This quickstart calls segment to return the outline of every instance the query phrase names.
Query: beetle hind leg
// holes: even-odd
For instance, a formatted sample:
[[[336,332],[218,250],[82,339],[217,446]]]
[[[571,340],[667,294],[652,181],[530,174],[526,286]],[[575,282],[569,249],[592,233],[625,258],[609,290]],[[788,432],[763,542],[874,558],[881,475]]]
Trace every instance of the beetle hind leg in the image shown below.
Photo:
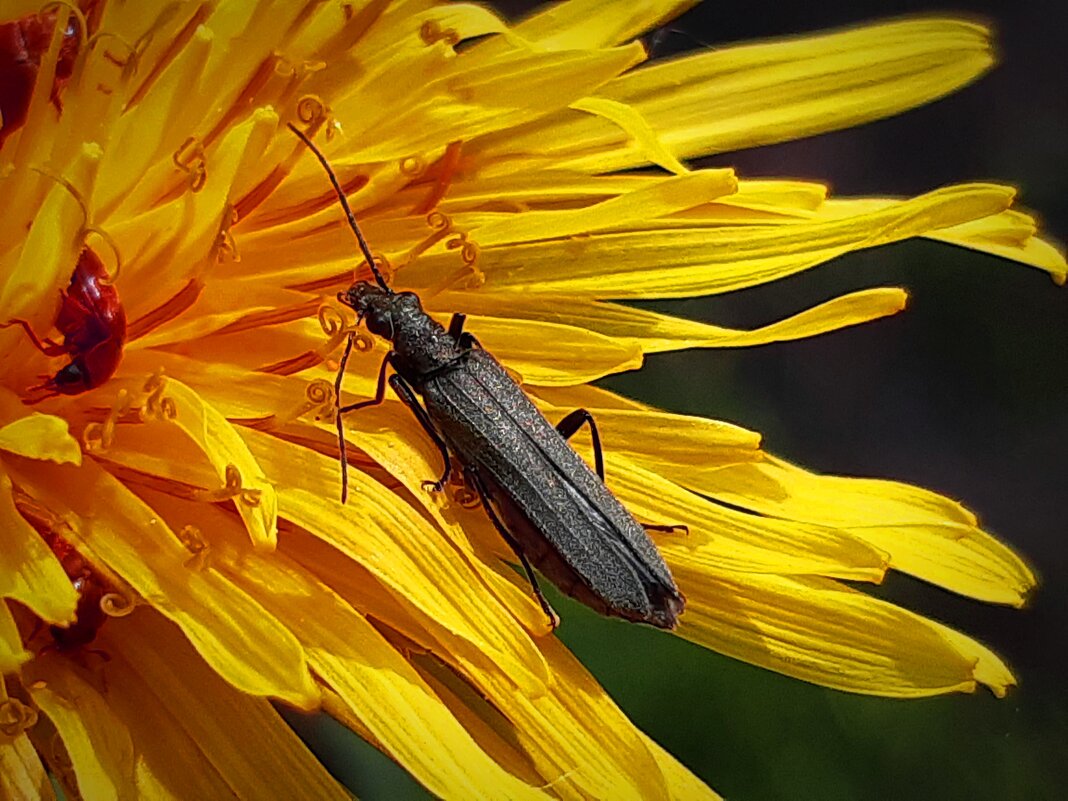
[[[530,562],[508,530],[492,505],[490,492],[474,468],[466,467],[464,473],[465,477],[475,488],[492,523],[517,556],[539,604],[548,618],[552,629],[558,628],[560,621],[559,615],[555,611],[542,591]]]

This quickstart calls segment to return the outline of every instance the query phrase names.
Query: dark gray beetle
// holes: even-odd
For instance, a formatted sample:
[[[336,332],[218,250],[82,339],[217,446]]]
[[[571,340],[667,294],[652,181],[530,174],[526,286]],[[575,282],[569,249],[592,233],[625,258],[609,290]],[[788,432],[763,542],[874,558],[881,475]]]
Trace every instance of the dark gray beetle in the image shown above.
[[[464,315],[454,315],[447,330],[427,315],[414,292],[394,292],[384,280],[327,161],[303,133],[290,125],[326,168],[376,283],[360,281],[338,295],[339,301],[352,308],[372,333],[392,341],[392,348],[381,367],[375,398],[340,407],[341,378],[353,343],[351,334],[340,365],[335,388],[339,404],[337,422],[343,479],[343,501],[348,487],[342,414],[384,401],[388,366],[395,370],[387,382],[414,414],[442,454],[445,468],[439,480],[426,483],[439,492],[450,477],[453,459],[461,466],[464,481],[477,492],[490,519],[518,557],[542,607],[556,625],[557,617],[539,589],[532,567],[536,567],[562,591],[600,613],[673,629],[685,603],[664,561],[643,527],[605,487],[599,434],[591,415],[582,408],[571,413],[554,428],[493,356],[481,348],[474,336],[463,331]],[[592,431],[596,474],[565,441],[586,422]]]

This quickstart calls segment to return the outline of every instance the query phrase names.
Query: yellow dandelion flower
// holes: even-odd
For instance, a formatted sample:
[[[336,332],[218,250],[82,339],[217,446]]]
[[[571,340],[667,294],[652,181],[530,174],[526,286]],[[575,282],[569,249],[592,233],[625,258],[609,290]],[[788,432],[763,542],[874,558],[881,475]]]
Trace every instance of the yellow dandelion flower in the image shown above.
[[[145,3],[12,1],[2,10],[0,168],[0,619],[0,782],[13,798],[50,794],[49,778],[88,797],[346,797],[270,704],[327,709],[442,797],[695,798],[715,795],[633,725],[561,643],[484,511],[422,488],[441,468],[438,450],[396,398],[347,417],[350,499],[340,504],[332,377],[352,321],[334,299],[361,260],[320,167],[286,125],[294,122],[323,148],[394,288],[415,291],[438,320],[458,311],[554,423],[578,405],[591,410],[608,445],[607,484],[639,520],[686,524],[690,533],[655,536],[688,602],[676,634],[768,669],[848,691],[910,698],[986,686],[1000,696],[1014,681],[1001,659],[971,638],[842,583],[877,582],[892,568],[984,601],[1020,606],[1035,582],[1027,566],[955,502],[901,483],[817,476],[762,451],[759,435],[724,423],[661,412],[588,385],[597,378],[640,366],[644,354],[694,347],[731,347],[807,337],[900,311],[905,295],[895,288],[855,292],[756,331],[728,330],[608,302],[620,299],[687,297],[739,289],[802,271],[849,251],[922,236],[996,254],[1065,278],[1064,256],[1038,236],[1007,186],[965,183],[912,198],[827,199],[824,186],[800,181],[744,180],[728,169],[690,170],[687,158],[854,125],[934,99],[976,78],[993,63],[987,29],[953,19],[919,19],[703,53],[648,67],[637,37],[689,3],[570,0],[511,28],[483,7],[416,0],[299,3],[267,0]],[[340,403],[373,397],[386,344],[359,333]]]

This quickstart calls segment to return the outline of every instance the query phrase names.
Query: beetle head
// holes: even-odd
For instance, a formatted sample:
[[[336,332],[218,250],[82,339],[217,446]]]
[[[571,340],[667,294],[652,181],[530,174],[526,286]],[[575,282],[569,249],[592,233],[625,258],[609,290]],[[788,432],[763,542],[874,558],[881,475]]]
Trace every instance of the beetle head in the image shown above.
[[[338,300],[353,309],[357,314],[359,320],[365,320],[369,331],[377,335],[395,341],[397,329],[404,325],[405,320],[424,315],[418,296],[410,292],[396,293],[372,283],[360,281],[354,284],[347,290],[338,294]]]

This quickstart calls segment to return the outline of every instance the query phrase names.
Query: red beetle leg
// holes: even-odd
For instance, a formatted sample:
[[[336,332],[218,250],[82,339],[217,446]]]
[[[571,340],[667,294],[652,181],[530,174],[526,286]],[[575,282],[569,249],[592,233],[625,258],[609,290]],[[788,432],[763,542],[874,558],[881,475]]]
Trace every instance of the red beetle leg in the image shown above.
[[[30,339],[34,346],[47,356],[52,357],[63,355],[68,352],[64,346],[48,338],[39,339],[26,320],[15,319],[6,323],[0,324],[0,328],[7,327],[14,325],[20,325]]]

